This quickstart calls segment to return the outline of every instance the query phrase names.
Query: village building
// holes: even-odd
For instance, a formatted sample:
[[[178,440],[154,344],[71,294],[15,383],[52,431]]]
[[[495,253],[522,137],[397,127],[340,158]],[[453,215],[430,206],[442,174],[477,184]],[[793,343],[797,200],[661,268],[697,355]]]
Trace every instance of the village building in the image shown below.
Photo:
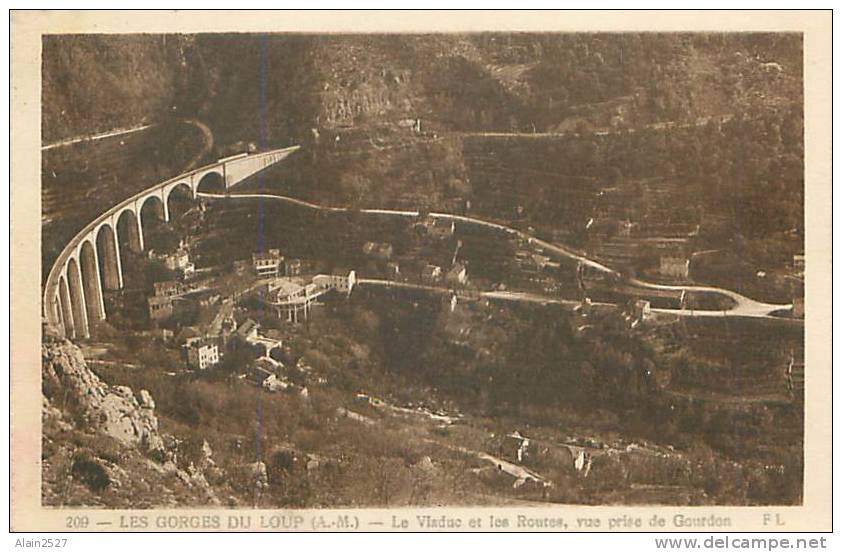
[[[187,340],[183,346],[184,347],[187,363],[192,369],[204,370],[219,364],[220,358],[218,343],[214,340],[203,337],[195,337]]]
[[[273,370],[274,366],[262,359],[259,359],[248,366],[246,374],[247,379],[258,386],[262,386],[265,381],[270,378],[276,378],[275,374]]]
[[[257,338],[259,329],[259,323],[249,317],[241,324],[237,328],[235,334],[240,340],[247,341]]]
[[[174,337],[174,343],[177,345],[183,346],[189,341],[196,338],[202,337],[203,335],[202,331],[198,327],[194,326],[183,326],[180,330]]]
[[[463,285],[467,283],[467,269],[465,265],[459,262],[453,264],[446,277],[448,283],[452,285]]]
[[[284,352],[282,340],[269,337],[260,333],[260,324],[249,317],[241,323],[231,335],[228,341],[228,345],[231,350],[245,351],[254,359],[266,359],[271,365],[279,364]]]
[[[284,268],[284,274],[287,276],[297,276],[301,274],[302,268],[302,263],[301,259],[290,259],[285,261]]]
[[[150,329],[133,332],[135,336],[148,338],[165,342],[172,340],[174,335],[172,330],[165,328],[154,328]]]
[[[283,342],[279,339],[274,339],[260,334],[260,324],[249,317],[238,327],[235,333],[240,345],[247,344],[255,353],[255,358],[268,358],[273,359],[282,355],[283,351]]]
[[[305,319],[309,316],[309,312],[315,297],[313,297],[315,289],[288,278],[276,278],[266,284],[259,292],[264,304],[270,307],[278,319],[296,323],[301,319]]]
[[[515,431],[505,436],[501,445],[503,457],[504,456],[521,464],[527,460],[530,455],[532,442],[529,439],[521,435],[519,431]]]
[[[434,239],[446,239],[452,237],[455,232],[455,223],[451,218],[450,220],[443,218],[426,217],[423,221],[417,224],[419,231]]]
[[[386,265],[386,278],[392,280],[397,280],[400,276],[400,268],[398,262],[388,262]]]
[[[280,377],[276,373],[271,373],[262,381],[261,387],[266,390],[272,392],[283,391],[292,387],[292,384],[285,379]]]
[[[381,260],[389,260],[393,253],[393,248],[391,244],[387,242],[380,243],[372,242],[366,242],[363,246],[362,251],[367,256]]]
[[[150,319],[157,321],[168,319],[173,315],[174,310],[172,297],[168,296],[152,296],[147,299],[148,305],[148,311]]]
[[[195,266],[190,260],[189,252],[185,247],[181,247],[173,253],[163,254],[157,254],[150,251],[150,255],[164,264],[168,269],[180,272],[185,276],[191,276],[195,271]]]
[[[797,254],[793,256],[793,271],[797,274],[802,275],[805,271],[805,256],[802,254]]]
[[[678,279],[685,279],[689,278],[689,266],[690,262],[688,258],[681,256],[664,255],[660,257],[660,266],[659,270],[661,275]]]
[[[247,366],[244,376],[250,382],[270,392],[274,392],[286,390],[295,386],[281,374],[278,370],[283,368],[283,364],[268,357],[261,357],[256,359]]]
[[[441,267],[432,264],[428,264],[422,269],[421,276],[422,281],[426,284],[433,284],[437,283],[441,280],[442,276],[442,271]]]
[[[586,316],[590,315],[594,308],[591,300],[588,296],[584,296],[578,305],[574,306],[574,312],[581,315]]]
[[[406,119],[403,119],[397,122],[398,127],[409,129],[416,134],[420,134],[422,131],[422,124],[420,118],[410,118]],[[400,77],[395,76],[394,83],[397,84],[401,82]]]
[[[642,321],[648,318],[651,314],[651,305],[650,301],[644,300],[637,300],[634,305],[634,319]]]
[[[221,299],[221,295],[217,293],[210,293],[205,296],[200,298],[199,301],[200,306],[205,307],[209,307],[219,303]]]
[[[536,270],[541,271],[549,269],[553,269],[556,270],[560,268],[560,263],[556,261],[552,261],[550,257],[542,254],[533,253],[529,257],[529,259]]]
[[[181,295],[183,293],[183,289],[181,283],[175,280],[169,280],[165,281],[157,282],[153,283],[154,291],[154,295],[160,297],[173,297]]]
[[[258,276],[263,277],[275,277],[282,273],[281,267],[284,259],[279,249],[271,249],[265,252],[252,253],[252,259],[253,267]]]
[[[356,274],[352,269],[347,276],[319,274],[313,277],[311,282],[305,283],[301,278],[275,278],[271,280],[257,290],[258,299],[262,302],[264,306],[280,320],[296,323],[302,320],[307,320],[314,304],[324,295],[333,291],[343,294],[349,294],[356,283]]]
[[[350,294],[353,288],[356,284],[356,274],[354,270],[350,270],[347,276],[319,274],[313,277],[312,281],[321,291],[334,290],[341,294]]]

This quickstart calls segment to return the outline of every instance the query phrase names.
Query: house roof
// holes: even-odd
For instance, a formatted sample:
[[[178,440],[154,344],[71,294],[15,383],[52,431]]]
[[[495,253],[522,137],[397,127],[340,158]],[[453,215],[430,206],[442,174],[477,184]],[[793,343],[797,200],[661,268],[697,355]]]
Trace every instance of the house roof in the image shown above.
[[[375,253],[382,254],[390,252],[392,248],[391,244],[387,242],[377,243],[379,242],[366,242],[363,247],[364,253],[368,254]]]
[[[442,269],[438,266],[429,264],[422,269],[422,274],[425,276],[432,276],[436,271],[440,271]]]
[[[192,338],[200,337],[203,333],[197,327],[193,326],[184,326],[177,335],[175,339],[176,343],[183,343]]]
[[[459,273],[466,269],[465,265],[460,262],[455,262],[452,266],[449,271],[449,274],[454,275],[458,274]]]
[[[266,358],[262,357],[254,360],[249,366],[248,371],[255,376],[257,376],[263,379],[272,375],[275,375],[275,370],[280,364]]]
[[[268,287],[269,293],[274,295],[279,299],[283,299],[300,291],[303,286],[297,282],[287,278],[276,278],[270,282]]]
[[[252,254],[253,261],[262,260],[280,260],[282,257],[279,249],[271,249],[265,252],[256,252]]]
[[[168,296],[164,296],[154,295],[147,298],[149,305],[170,304],[172,303],[172,297]]]
[[[247,318],[236,330],[237,335],[241,336],[245,336],[258,328],[259,324],[251,318]]]
[[[192,348],[200,348],[206,346],[219,346],[216,340],[205,336],[203,337],[198,337],[188,338],[185,343],[185,346]]]

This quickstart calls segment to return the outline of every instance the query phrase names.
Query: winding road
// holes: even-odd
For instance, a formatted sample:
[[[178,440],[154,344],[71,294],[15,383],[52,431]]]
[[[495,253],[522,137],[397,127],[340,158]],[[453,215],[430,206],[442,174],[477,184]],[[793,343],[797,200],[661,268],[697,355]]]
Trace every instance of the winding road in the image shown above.
[[[653,290],[720,294],[734,301],[734,306],[730,309],[714,310],[651,308],[653,312],[695,317],[742,317],[792,321],[802,323],[801,319],[789,319],[774,315],[773,313],[792,309],[792,304],[774,304],[759,302],[728,289],[711,286],[695,285],[672,285],[653,283],[638,279],[625,279],[627,283],[640,288]],[[505,233],[541,247],[546,251],[578,262],[593,269],[620,277],[619,272],[605,265],[569,248],[542,240],[518,229],[482,219],[460,215],[433,212],[428,215],[433,218],[448,220],[484,227]],[[358,212],[364,214],[409,217],[419,217],[419,211],[384,209],[364,209],[354,210],[344,207],[325,206],[280,194],[250,193],[224,194],[198,193],[200,197],[212,199],[269,199],[324,212]],[[491,298],[526,301],[531,302],[564,304],[572,301],[566,301],[534,294],[515,292],[482,292],[481,295]],[[359,279],[360,283],[409,287],[421,290],[441,290],[441,288],[400,283],[383,280]]]
[[[133,127],[116,129],[98,134],[81,136],[67,139],[45,145],[41,147],[42,151],[63,147],[79,143],[95,141],[107,138],[130,134],[142,131],[155,126],[154,124],[145,124]]]

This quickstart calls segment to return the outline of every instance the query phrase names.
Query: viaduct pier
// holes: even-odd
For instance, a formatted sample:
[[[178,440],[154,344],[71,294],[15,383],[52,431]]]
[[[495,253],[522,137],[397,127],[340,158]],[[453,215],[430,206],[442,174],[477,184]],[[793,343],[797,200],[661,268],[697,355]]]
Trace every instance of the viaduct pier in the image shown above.
[[[210,187],[227,189],[264,169],[281,161],[300,148],[298,145],[264,152],[246,153],[224,158],[146,189],[106,210],[75,235],[63,249],[50,269],[44,288],[42,307],[45,322],[71,338],[89,338],[91,322],[107,319],[102,291],[123,289],[123,274],[119,235],[128,235],[128,247],[137,253],[145,250],[142,211],[152,209],[159,219],[170,222],[170,197],[173,192],[186,193],[193,199]]]

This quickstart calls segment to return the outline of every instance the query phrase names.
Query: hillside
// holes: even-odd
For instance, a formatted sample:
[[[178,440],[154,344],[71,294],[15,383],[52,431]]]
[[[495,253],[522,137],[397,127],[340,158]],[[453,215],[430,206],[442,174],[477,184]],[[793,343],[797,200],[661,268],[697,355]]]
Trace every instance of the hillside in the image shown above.
[[[48,144],[144,126],[142,130],[42,150],[42,259],[45,272],[71,235],[117,200],[224,155],[299,144],[292,155],[221,194],[175,199],[167,224],[142,211],[143,252],[118,232],[124,283],[102,293],[106,319],[90,323],[90,336],[71,344],[46,329],[42,352],[45,504],[97,506],[203,506],[280,507],[487,505],[514,503],[732,505],[799,504],[803,496],[803,316],[793,306],[803,268],[804,154],[801,37],[787,34],[477,34],[459,35],[359,35],[253,34],[47,37],[44,42],[43,141]],[[83,284],[71,297],[71,320],[92,310]]]
[[[759,35],[619,34],[611,35],[519,34],[489,35],[196,35],[47,37],[44,42],[44,142],[179,117],[195,117],[205,121],[225,145],[244,139],[268,145],[303,140],[311,128],[390,123],[415,116],[450,130],[562,130],[579,126],[629,126],[801,104],[801,47],[798,35]]]

